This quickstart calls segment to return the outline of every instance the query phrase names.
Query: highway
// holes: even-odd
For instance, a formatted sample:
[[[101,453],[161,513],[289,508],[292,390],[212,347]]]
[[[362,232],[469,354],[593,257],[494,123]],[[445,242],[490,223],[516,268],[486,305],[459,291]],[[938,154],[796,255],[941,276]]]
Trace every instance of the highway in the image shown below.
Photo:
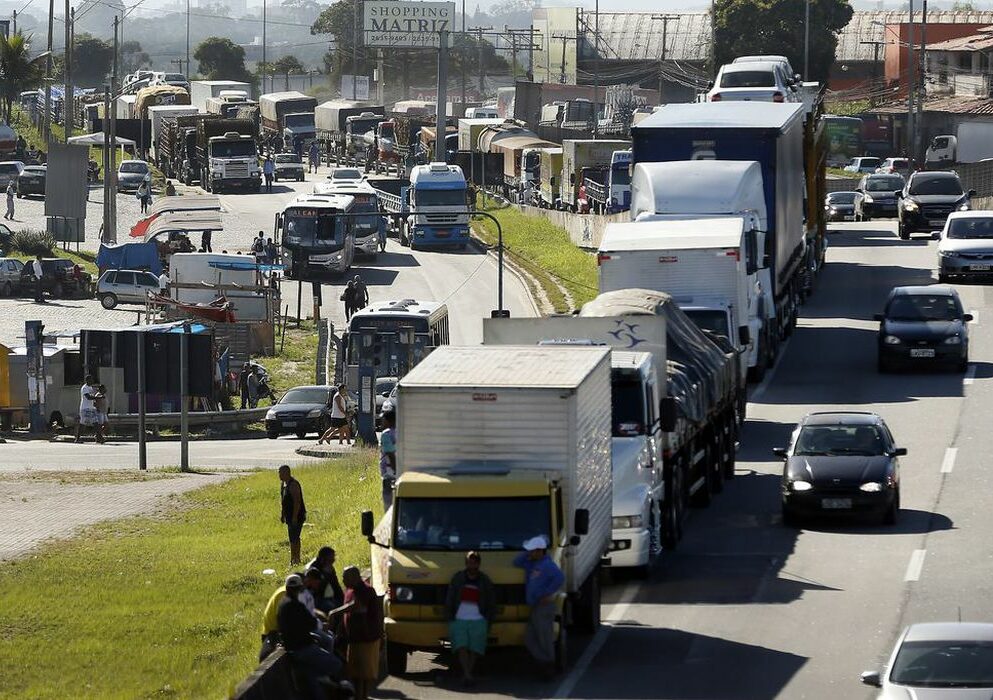
[[[739,455],[737,475],[709,509],[693,511],[684,539],[646,581],[622,578],[605,590],[604,625],[594,638],[570,638],[571,671],[549,684],[532,679],[525,652],[496,652],[486,659],[474,695],[485,697],[836,699],[875,697],[858,679],[860,673],[883,664],[901,627],[911,622],[958,619],[993,621],[987,602],[993,589],[988,572],[993,549],[988,534],[993,506],[983,459],[993,372],[993,309],[985,286],[958,285],[966,308],[979,319],[971,327],[971,367],[966,375],[947,373],[877,374],[875,363],[876,323],[872,320],[892,286],[934,282],[935,244],[922,238],[901,242],[892,222],[832,225],[827,265],[774,372],[753,391]],[[781,463],[770,450],[785,445],[795,422],[809,411],[839,409],[871,410],[881,414],[908,455],[902,459],[902,510],[896,527],[846,521],[804,524],[799,530],[781,524],[778,493]],[[432,655],[416,654],[406,677],[386,679],[376,698],[459,698],[466,692]]]

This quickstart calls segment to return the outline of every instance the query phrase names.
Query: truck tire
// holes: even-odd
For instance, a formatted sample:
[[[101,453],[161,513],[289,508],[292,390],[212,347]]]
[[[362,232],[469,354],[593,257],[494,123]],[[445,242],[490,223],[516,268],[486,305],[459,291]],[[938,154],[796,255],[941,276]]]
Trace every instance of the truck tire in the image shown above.
[[[388,674],[396,676],[405,674],[407,670],[408,654],[408,650],[405,646],[395,643],[391,643],[387,640],[385,643],[386,651],[386,669]]]
[[[666,486],[666,493],[662,507],[662,523],[661,530],[662,546],[665,550],[672,551],[677,548],[682,535],[682,526],[685,510],[684,490],[681,464],[677,461],[671,462],[665,467],[664,479]]]
[[[588,634],[594,634],[599,629],[601,620],[601,605],[600,568],[598,565],[583,584],[579,592],[579,598],[573,606],[573,625],[577,631]]]
[[[722,493],[724,489],[725,457],[726,441],[726,436],[724,432],[724,426],[721,427],[714,440],[714,448],[712,454],[712,462],[710,470],[712,477],[712,493],[717,494]]]
[[[735,478],[736,454],[736,436],[733,424],[729,425],[728,430],[725,434],[725,440],[723,457],[722,462],[723,477],[725,481]]]

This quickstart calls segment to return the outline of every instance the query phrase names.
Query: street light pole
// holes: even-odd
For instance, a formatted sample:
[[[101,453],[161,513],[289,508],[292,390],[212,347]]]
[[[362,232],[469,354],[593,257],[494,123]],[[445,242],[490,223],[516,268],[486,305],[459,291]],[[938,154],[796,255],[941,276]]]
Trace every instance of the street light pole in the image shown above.
[[[805,3],[804,39],[804,81],[809,80],[809,41],[810,19],[810,0],[806,0]]]
[[[914,0],[909,0],[909,14],[908,29],[907,52],[908,108],[907,125],[906,148],[906,156],[913,159],[913,149],[915,128],[914,117],[914,96],[915,92],[914,69],[914,35],[913,22]]]

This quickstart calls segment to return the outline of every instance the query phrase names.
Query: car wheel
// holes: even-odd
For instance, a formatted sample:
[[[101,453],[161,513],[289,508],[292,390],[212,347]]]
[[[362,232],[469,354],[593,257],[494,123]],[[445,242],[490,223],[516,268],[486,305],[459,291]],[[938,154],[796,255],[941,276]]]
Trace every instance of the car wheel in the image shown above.
[[[907,227],[900,223],[898,226],[898,235],[901,240],[910,240],[910,233]]]
[[[307,435],[307,432],[303,430],[298,430],[294,433],[298,439],[305,439]]]
[[[10,282],[5,282],[1,290],[0,288],[0,293],[5,297],[11,296],[13,291],[12,286]]]
[[[945,274],[946,273],[939,272],[937,277],[938,277],[939,284],[940,283],[945,283],[949,282],[949,275]]]
[[[108,293],[100,296],[100,302],[103,308],[110,310],[115,308],[118,303],[117,297],[113,293]]]
[[[23,198],[24,196],[24,194],[20,192],[17,192],[17,198]]]
[[[273,439],[273,440],[278,438],[280,434],[278,431],[273,430],[269,430],[268,429],[267,434],[268,439]]]

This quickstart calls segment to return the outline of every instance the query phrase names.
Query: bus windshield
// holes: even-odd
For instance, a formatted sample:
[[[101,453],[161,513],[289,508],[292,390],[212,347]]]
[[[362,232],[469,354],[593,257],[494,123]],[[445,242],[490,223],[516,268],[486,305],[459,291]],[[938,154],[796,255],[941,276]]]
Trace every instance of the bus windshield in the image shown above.
[[[309,214],[291,211],[284,215],[284,231],[283,240],[284,244],[309,248],[318,248],[339,249],[344,246],[344,232],[337,225],[337,217],[333,214]]]

